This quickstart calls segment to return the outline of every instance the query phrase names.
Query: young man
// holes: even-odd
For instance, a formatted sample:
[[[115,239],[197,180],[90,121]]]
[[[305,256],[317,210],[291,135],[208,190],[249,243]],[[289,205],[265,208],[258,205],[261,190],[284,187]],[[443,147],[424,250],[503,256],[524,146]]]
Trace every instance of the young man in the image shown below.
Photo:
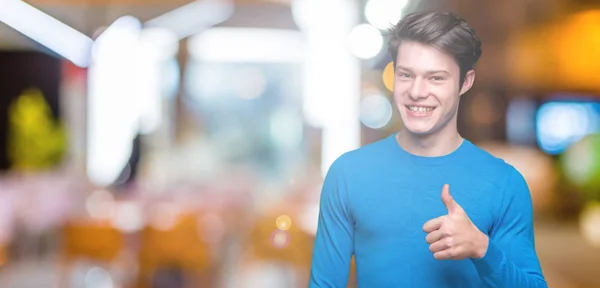
[[[351,257],[355,257],[359,287],[504,287],[508,288],[547,287],[534,247],[532,202],[527,184],[521,174],[510,165],[477,147],[457,133],[457,113],[460,97],[470,89],[475,79],[474,67],[481,54],[481,43],[472,28],[459,16],[449,13],[421,13],[406,15],[391,32],[389,50],[395,61],[394,99],[403,121],[403,130],[385,139],[347,153],[336,160],[329,171],[322,190],[318,228],[313,255],[310,287],[346,287]]]

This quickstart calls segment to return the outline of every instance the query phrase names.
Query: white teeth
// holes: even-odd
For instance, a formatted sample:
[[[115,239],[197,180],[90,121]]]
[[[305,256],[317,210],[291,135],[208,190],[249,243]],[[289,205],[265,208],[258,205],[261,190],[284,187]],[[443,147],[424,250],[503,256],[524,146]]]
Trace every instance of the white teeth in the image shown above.
[[[427,107],[413,106],[408,106],[409,109],[414,112],[420,113],[424,113],[432,111],[434,108]]]

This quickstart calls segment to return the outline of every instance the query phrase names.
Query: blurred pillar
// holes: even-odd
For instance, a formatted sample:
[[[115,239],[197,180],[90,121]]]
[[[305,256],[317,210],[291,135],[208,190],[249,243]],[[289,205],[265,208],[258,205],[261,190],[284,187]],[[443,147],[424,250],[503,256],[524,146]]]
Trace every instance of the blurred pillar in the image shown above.
[[[360,143],[359,101],[360,95],[360,61],[352,55],[347,46],[347,38],[353,27],[359,23],[359,5],[355,1],[347,0],[332,0],[328,1],[308,0],[297,0],[292,2],[292,9],[295,21],[307,37],[307,57],[305,65],[304,102],[305,115],[311,124],[322,128],[322,153],[321,168],[323,176],[334,161],[345,152],[358,148]]]
[[[181,40],[179,47],[179,52],[176,57],[180,69],[179,86],[180,87],[174,101],[172,110],[174,114],[172,118],[174,122],[173,128],[174,133],[173,144],[178,143],[183,140],[189,131],[195,125],[193,117],[190,113],[191,113],[185,106],[184,99],[186,91],[185,86],[185,76],[187,73],[189,60],[190,56],[187,47],[188,38],[186,38]]]

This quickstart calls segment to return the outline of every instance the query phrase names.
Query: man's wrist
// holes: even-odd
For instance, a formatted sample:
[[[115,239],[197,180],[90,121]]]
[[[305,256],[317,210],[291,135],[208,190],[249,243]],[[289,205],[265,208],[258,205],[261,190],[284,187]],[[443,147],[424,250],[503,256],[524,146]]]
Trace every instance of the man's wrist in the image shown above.
[[[480,231],[480,236],[478,241],[476,243],[475,248],[476,246],[475,252],[474,259],[480,259],[484,257],[486,255],[489,244],[489,239],[487,235],[481,232]]]

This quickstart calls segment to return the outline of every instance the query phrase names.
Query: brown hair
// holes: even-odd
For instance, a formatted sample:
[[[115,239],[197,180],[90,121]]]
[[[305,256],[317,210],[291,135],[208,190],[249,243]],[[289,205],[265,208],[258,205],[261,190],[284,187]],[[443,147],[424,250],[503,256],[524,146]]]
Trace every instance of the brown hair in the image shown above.
[[[460,87],[462,87],[467,72],[474,68],[482,53],[481,47],[481,43],[473,28],[461,17],[453,13],[445,12],[423,12],[408,14],[393,27],[389,31],[388,51],[395,64],[399,46],[402,41],[413,41],[428,45],[432,45],[441,51],[450,55],[454,58],[460,69]]]

